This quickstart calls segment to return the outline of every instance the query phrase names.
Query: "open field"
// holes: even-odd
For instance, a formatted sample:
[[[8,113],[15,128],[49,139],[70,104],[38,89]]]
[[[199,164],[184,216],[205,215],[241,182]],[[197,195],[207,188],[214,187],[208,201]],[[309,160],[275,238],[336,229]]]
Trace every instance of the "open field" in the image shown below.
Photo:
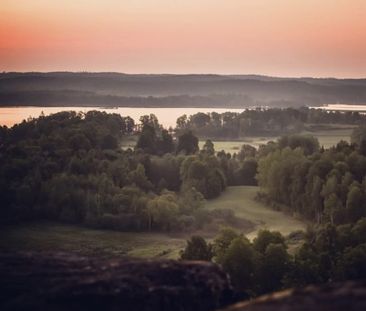
[[[218,152],[222,150],[226,152],[231,154],[239,152],[243,144],[248,144],[256,148],[263,144],[267,144],[269,141],[278,139],[276,138],[278,137],[246,137],[245,139],[239,140],[231,140],[233,141],[228,140],[224,141],[216,140],[212,140],[214,144],[215,151]],[[202,149],[203,145],[204,145],[206,140],[200,140],[199,143],[199,148]]]
[[[311,135],[317,138],[319,141],[320,146],[322,146],[327,149],[335,145],[342,140],[350,142],[350,137],[353,131],[353,127],[348,125],[344,126],[340,125],[336,125],[333,127],[328,125],[326,129],[320,129],[312,131],[304,131],[299,134],[307,135]],[[225,141],[213,140],[214,145],[216,152],[223,150],[232,154],[239,152],[243,144],[248,144],[256,148],[263,144],[266,144],[270,141],[275,141],[280,137],[246,137],[240,140],[229,140]],[[204,146],[205,140],[200,140],[199,145],[200,149]]]
[[[315,136],[319,141],[320,146],[323,146],[324,148],[328,148],[333,146],[337,144],[341,140],[345,141],[350,142],[350,139],[353,129],[352,127],[347,127],[343,128],[339,128],[328,130],[320,130],[313,132],[304,132],[301,134],[306,134]]]
[[[145,258],[157,257],[166,258],[178,258],[179,250],[185,246],[185,239],[172,237],[166,234],[148,233],[131,233],[103,230],[95,230],[86,228],[79,226],[58,224],[47,222],[38,222],[15,227],[3,228],[0,243],[0,250],[28,251],[32,250],[39,251],[64,251],[76,253],[84,255],[113,256],[127,256]]]
[[[0,251],[10,250],[17,251],[28,251],[32,250],[41,251],[66,251],[86,255],[96,255],[109,257],[124,256],[143,258],[178,258],[180,249],[185,246],[186,241],[192,233],[176,234],[144,233],[130,233],[90,229],[79,226],[58,224],[47,222],[28,223],[21,226],[2,228],[2,237],[0,241]],[[236,215],[239,219],[252,221],[256,226],[255,230],[247,234],[248,238],[253,238],[259,229],[266,228],[279,231],[286,235],[293,231],[306,228],[303,223],[281,212],[274,211],[255,201],[254,197],[259,187],[240,186],[236,187],[230,187],[218,198],[207,202],[207,209],[224,208],[234,209]],[[205,236],[210,239],[217,233],[201,231],[197,233]],[[248,227],[236,228],[246,233]]]
[[[258,187],[252,186],[236,186],[234,187],[228,187],[226,191],[218,198],[207,202],[207,208],[211,209],[218,208],[229,208],[235,211],[236,216],[240,218],[244,218],[254,223],[256,227],[254,231],[253,231],[246,235],[250,239],[254,238],[259,230],[265,228],[271,230],[280,231],[283,235],[287,235],[293,231],[304,230],[306,226],[303,222],[292,217],[282,212],[269,209],[263,204],[253,199],[258,191]]]
[[[123,150],[125,150],[129,148],[134,149],[135,146],[137,142],[137,136],[126,136],[128,137],[124,137],[121,143],[121,146]]]

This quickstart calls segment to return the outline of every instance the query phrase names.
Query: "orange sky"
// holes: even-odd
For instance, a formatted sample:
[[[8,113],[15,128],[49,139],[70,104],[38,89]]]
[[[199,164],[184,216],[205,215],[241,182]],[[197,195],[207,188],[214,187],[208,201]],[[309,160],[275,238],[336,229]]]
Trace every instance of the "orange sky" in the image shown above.
[[[366,0],[84,0],[0,0],[0,71],[56,71],[61,70],[84,71],[116,71],[134,73],[252,73],[282,76],[313,76],[366,77]]]

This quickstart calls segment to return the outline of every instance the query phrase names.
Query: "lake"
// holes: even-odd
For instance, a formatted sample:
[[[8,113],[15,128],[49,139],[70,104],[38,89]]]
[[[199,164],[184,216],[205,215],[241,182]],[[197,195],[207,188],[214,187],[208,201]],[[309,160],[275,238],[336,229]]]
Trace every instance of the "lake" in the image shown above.
[[[160,123],[166,128],[171,127],[175,127],[177,118],[185,114],[188,116],[200,112],[208,113],[214,111],[218,113],[228,112],[236,112],[240,113],[244,109],[214,108],[137,108],[125,107],[113,108],[81,107],[0,107],[0,125],[5,125],[10,127],[27,119],[30,117],[34,118],[39,117],[42,112],[46,115],[63,111],[79,111],[86,112],[93,110],[104,111],[108,113],[118,113],[124,116],[129,116],[137,122],[142,115],[150,114],[152,113],[156,115]]]
[[[315,107],[311,107],[309,108],[320,109],[330,111],[351,111],[366,112],[366,104],[364,105],[345,104],[330,104],[328,105]]]
[[[10,127],[27,119],[30,117],[34,118],[39,117],[42,112],[46,115],[62,111],[70,111],[70,110],[86,112],[92,110],[104,111],[110,113],[118,113],[124,116],[129,116],[138,122],[140,116],[152,113],[158,117],[160,123],[166,128],[175,127],[177,118],[185,114],[189,116],[198,112],[202,112],[206,113],[214,111],[218,113],[229,112],[241,112],[245,109],[215,108],[137,108],[127,107],[109,108],[87,107],[36,107],[28,106],[26,107],[0,107],[0,125],[5,125]],[[353,105],[334,104],[320,107],[309,107],[312,108],[323,109],[331,111],[339,110],[340,111],[358,111],[363,113],[366,112],[366,105]]]

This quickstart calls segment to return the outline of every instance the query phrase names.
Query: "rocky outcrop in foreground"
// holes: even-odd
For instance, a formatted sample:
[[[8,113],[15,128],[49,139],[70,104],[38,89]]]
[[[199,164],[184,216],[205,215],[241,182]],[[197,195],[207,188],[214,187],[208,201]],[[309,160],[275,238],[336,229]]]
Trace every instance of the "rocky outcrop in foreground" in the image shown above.
[[[26,254],[0,254],[0,310],[55,310],[59,311],[88,310],[124,310],[128,311],[141,310],[146,311],[165,310],[174,311],[213,310],[232,302],[231,298],[233,294],[229,281],[225,273],[216,264],[200,262],[150,261],[102,260],[85,258],[67,254],[46,254],[28,253]]]
[[[221,311],[353,311],[366,310],[366,281],[357,282],[335,283],[319,286],[310,286],[303,289],[289,290],[265,296],[249,301],[236,304]]]
[[[154,261],[103,260],[86,258],[68,254],[49,254],[23,253],[21,254],[0,254],[0,310],[33,310],[62,311],[91,310],[161,311],[206,311],[218,309],[225,311],[341,311],[366,310],[366,281],[337,283],[285,291],[226,307],[225,306],[233,302],[234,293],[226,275],[216,264],[201,262]]]

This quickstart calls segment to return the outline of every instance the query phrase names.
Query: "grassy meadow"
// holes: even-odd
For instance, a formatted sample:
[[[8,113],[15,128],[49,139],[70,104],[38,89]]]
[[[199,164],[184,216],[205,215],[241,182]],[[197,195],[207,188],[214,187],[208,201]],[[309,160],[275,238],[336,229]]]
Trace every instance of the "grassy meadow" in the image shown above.
[[[247,138],[240,140],[231,140],[233,141],[227,140],[228,141],[213,140],[214,146],[214,147],[217,152],[223,150],[228,153],[238,153],[240,150],[242,145],[244,144],[248,144],[256,148],[258,148],[261,144],[265,144],[270,141],[275,139],[276,141],[277,137],[247,137]],[[200,140],[199,143],[199,147],[201,150],[204,144],[205,144],[205,140]]]
[[[0,243],[0,251],[29,251],[33,250],[40,251],[67,251],[89,256],[95,255],[109,257],[124,256],[140,258],[178,258],[179,252],[185,245],[187,239],[193,234],[200,234],[211,240],[218,232],[218,225],[213,231],[211,227],[195,232],[174,234],[162,233],[131,233],[103,230],[96,230],[78,226],[44,222],[25,224],[21,226],[3,228]],[[244,226],[235,228],[245,233],[249,238],[253,238],[259,229],[266,228],[273,230],[277,230],[286,235],[293,231],[304,229],[305,224],[281,212],[271,210],[262,204],[254,200],[258,187],[238,186],[228,188],[219,198],[207,201],[206,208],[211,209],[219,208],[223,209],[228,208],[234,210],[238,219],[243,221]],[[255,229],[248,233],[247,220],[255,224]]]
[[[282,212],[273,210],[267,207],[263,204],[255,200],[255,196],[259,188],[255,186],[234,186],[232,187],[228,187],[224,193],[218,198],[207,202],[207,208],[211,209],[220,208],[227,208],[232,209],[237,217],[245,219],[255,224],[255,228],[256,229],[245,235],[252,240],[260,229],[267,229],[280,232],[284,235],[287,235],[293,231],[304,230],[306,226],[305,223],[290,216]]]
[[[350,143],[350,137],[355,126],[346,124],[337,124],[333,125],[329,124],[318,124],[316,125],[308,124],[305,130],[299,133],[305,135],[311,135],[317,138],[319,142],[319,144],[325,148],[329,148],[336,145],[341,139]],[[256,148],[263,144],[266,144],[270,141],[275,141],[281,136],[274,136],[270,137],[262,136],[264,137],[256,136],[249,136],[234,140],[218,140],[212,139],[216,152],[223,150],[228,153],[237,153],[240,151],[242,144],[248,144]],[[138,139],[135,135],[130,137],[126,137],[122,144],[122,149],[134,148]],[[201,150],[205,143],[206,139],[199,139],[199,147]]]
[[[76,253],[89,256],[97,256],[114,257],[124,256],[144,258],[160,257],[163,258],[174,258],[178,257],[180,249],[184,247],[185,243],[185,239],[171,236],[167,234],[149,233],[131,233],[103,230],[96,230],[74,225],[70,225],[46,222],[37,222],[14,227],[3,228],[0,243],[0,251],[64,251]]]
[[[328,125],[327,128],[321,129],[319,129],[315,131],[305,131],[300,134],[305,134],[312,135],[318,139],[319,141],[320,146],[323,146],[324,148],[328,148],[333,146],[337,144],[341,140],[345,141],[350,142],[350,138],[353,130],[354,128],[353,126],[345,125],[344,126],[340,125],[336,125],[333,127]]]
[[[350,137],[354,128],[353,126],[347,125],[337,125],[331,126],[333,125],[327,125],[323,127],[319,126],[315,129],[309,129],[302,132],[299,134],[307,135],[311,135],[317,138],[319,142],[319,145],[325,148],[329,148],[336,145],[341,139],[350,143]],[[214,146],[216,151],[220,151],[223,150],[232,154],[239,152],[243,144],[248,144],[256,148],[263,144],[266,144],[270,141],[276,141],[279,137],[276,136],[272,137],[246,137],[239,140],[226,140],[228,141],[213,140]],[[200,149],[204,146],[205,140],[200,140],[199,145]]]

